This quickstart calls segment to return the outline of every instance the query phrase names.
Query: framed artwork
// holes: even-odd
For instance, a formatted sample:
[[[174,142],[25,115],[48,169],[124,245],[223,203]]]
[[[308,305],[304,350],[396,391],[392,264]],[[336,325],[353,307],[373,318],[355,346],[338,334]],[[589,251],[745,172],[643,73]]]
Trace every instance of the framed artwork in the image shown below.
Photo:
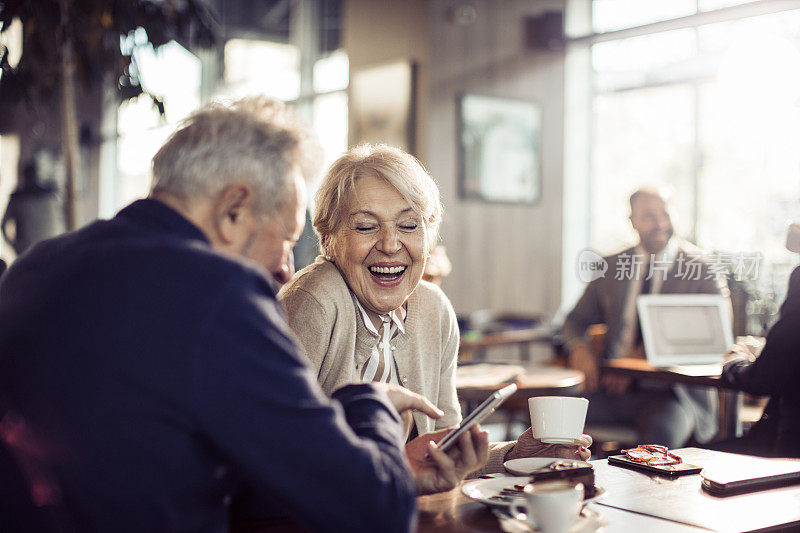
[[[465,94],[458,99],[459,135],[459,185],[461,197],[501,203],[534,203],[540,198],[541,186],[540,169],[541,107],[535,103],[528,101],[471,94]]]
[[[351,141],[356,144],[363,143],[383,143],[400,148],[413,154],[414,147],[414,103],[415,65],[407,60],[359,70],[353,73],[350,88],[350,104],[353,116]]]

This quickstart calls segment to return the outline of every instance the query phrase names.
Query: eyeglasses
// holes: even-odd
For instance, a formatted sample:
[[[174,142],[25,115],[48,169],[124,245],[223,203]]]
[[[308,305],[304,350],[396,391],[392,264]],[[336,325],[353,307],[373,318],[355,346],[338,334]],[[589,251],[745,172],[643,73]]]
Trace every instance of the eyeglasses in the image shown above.
[[[682,463],[682,458],[670,452],[666,446],[650,444],[640,445],[633,449],[622,450],[626,457],[632,461],[645,464],[652,466],[664,466],[678,464]]]

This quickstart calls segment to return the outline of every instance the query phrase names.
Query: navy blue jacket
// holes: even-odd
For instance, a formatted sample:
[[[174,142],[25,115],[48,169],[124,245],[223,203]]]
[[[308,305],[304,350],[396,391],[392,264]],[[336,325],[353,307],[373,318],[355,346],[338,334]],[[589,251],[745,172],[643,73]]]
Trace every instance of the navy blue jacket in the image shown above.
[[[316,531],[406,531],[415,527],[415,486],[405,463],[399,418],[384,395],[369,385],[349,386],[335,393],[333,402],[322,394],[286,324],[270,283],[258,267],[214,252],[202,232],[172,209],[154,200],[140,200],[124,209],[112,220],[95,222],[86,228],[40,244],[14,263],[0,283],[0,407],[4,412],[0,432],[34,488],[34,497],[63,510],[75,530],[126,531],[225,531],[231,496],[244,481],[264,497],[261,506],[264,516],[285,513]]]

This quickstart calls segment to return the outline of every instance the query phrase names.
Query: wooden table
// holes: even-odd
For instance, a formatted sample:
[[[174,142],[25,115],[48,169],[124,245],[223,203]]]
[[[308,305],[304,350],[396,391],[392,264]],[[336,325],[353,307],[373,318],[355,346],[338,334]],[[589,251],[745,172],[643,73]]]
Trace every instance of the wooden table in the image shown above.
[[[671,479],[611,465],[605,460],[592,461],[595,468],[596,483],[607,491],[599,501],[590,504],[590,508],[603,516],[607,522],[604,533],[698,533],[705,532],[800,531],[800,485],[728,497],[717,497],[704,492],[700,485],[701,478],[698,474]],[[485,505],[465,497],[459,487],[449,492],[418,497],[419,523],[418,532],[423,533],[476,532],[504,532],[498,518]],[[727,464],[743,456],[695,448],[675,450],[686,462],[705,467]],[[281,532],[304,531],[297,524],[285,518],[237,526],[232,530],[238,533]]]
[[[479,533],[500,532],[504,531],[497,517],[484,505],[468,498],[457,488],[452,491],[434,495],[418,497],[419,521],[418,533],[457,533],[470,532]],[[705,529],[676,523],[619,509],[590,504],[589,508],[604,516],[608,524],[603,528],[604,533],[708,533]]]
[[[580,391],[585,378],[581,371],[550,365],[522,365],[526,372],[512,381],[488,385],[474,386],[456,386],[459,399],[469,404],[476,404],[482,402],[493,392],[512,382],[518,384],[518,389],[512,397],[505,401],[502,407],[506,409],[528,409],[527,401],[529,397],[548,395],[571,395]]]
[[[700,475],[684,476],[673,480],[611,465],[605,460],[592,461],[595,467],[596,483],[607,490],[606,494],[590,507],[604,516],[608,523],[604,530],[608,533],[667,532],[693,532],[708,531],[743,532],[767,530],[772,531],[791,531],[800,529],[800,485],[723,498],[710,495],[700,488]],[[469,499],[457,489],[446,493],[419,497],[420,532],[493,532],[502,531],[498,518],[482,504]],[[695,448],[675,450],[687,462],[701,466],[708,467],[734,460],[737,455]]]
[[[602,507],[612,507],[717,531],[799,530],[800,526],[800,485],[725,497],[712,496],[701,488],[701,476],[697,474],[673,479],[648,475],[634,470],[609,465],[607,460],[593,461],[597,482],[607,490],[607,494],[600,502]],[[696,448],[674,450],[685,462],[706,468],[712,468],[720,465],[733,466],[738,455]]]
[[[739,418],[742,402],[742,393],[721,380],[718,367],[714,371],[714,365],[697,367],[701,370],[708,370],[701,373],[685,368],[678,367],[672,368],[659,368],[651,366],[645,359],[631,358],[617,358],[606,360],[602,369],[604,373],[624,376],[637,380],[661,381],[672,384],[679,383],[712,387],[719,390],[719,430],[717,438],[724,439],[742,436],[742,426]]]

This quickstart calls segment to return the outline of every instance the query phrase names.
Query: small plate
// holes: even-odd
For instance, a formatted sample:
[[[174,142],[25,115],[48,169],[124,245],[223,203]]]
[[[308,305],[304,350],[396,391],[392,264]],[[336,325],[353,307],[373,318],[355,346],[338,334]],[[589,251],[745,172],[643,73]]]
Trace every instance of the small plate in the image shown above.
[[[518,476],[525,476],[530,474],[535,471],[545,467],[556,461],[568,461],[562,458],[540,457],[533,457],[531,458],[522,458],[509,460],[504,463],[505,469],[512,474]],[[573,461],[582,467],[591,466],[590,463],[583,461]]]
[[[509,506],[508,502],[492,499],[500,494],[504,489],[511,488],[515,485],[527,485],[531,479],[527,476],[510,476],[508,477],[500,477],[488,479],[478,479],[467,482],[462,485],[462,493],[472,499],[491,507],[496,507],[505,508]],[[593,497],[584,499],[584,504],[596,501],[604,495],[606,491],[601,487],[595,484],[595,494]]]
[[[595,533],[605,526],[607,522],[606,518],[598,512],[588,508],[584,508],[569,529],[569,533]],[[533,529],[531,525],[526,522],[510,517],[506,518],[521,526],[521,531],[541,531],[538,529]]]

